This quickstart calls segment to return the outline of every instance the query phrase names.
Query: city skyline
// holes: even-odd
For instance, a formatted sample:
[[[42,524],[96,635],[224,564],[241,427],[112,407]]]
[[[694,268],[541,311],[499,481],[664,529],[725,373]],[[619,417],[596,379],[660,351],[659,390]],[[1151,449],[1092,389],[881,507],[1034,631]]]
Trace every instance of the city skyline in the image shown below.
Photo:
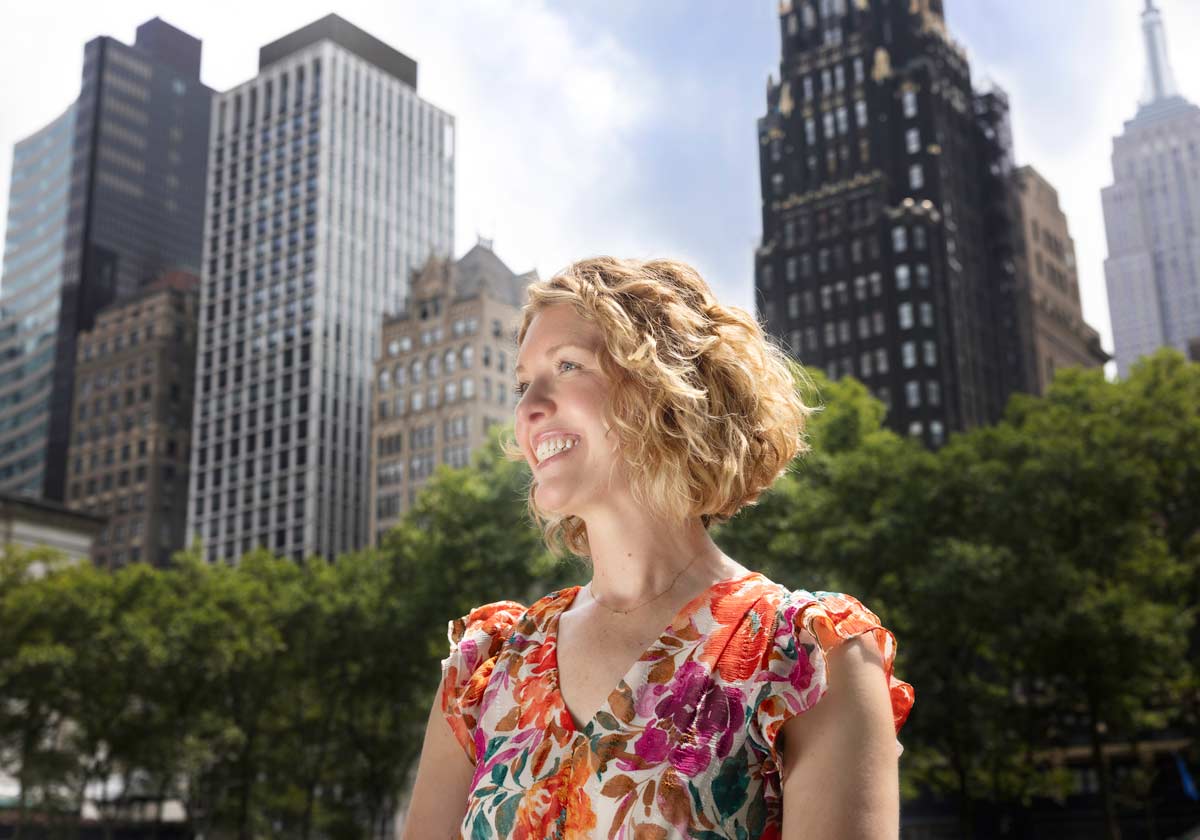
[[[696,15],[695,6],[672,1],[650,9],[586,2],[566,8],[535,2],[507,8],[471,3],[436,9],[303,3],[283,13],[237,8],[237,28],[226,26],[234,7],[129,2],[97,8],[50,3],[0,12],[0,53],[10,79],[20,66],[40,68],[32,83],[0,92],[0,181],[8,182],[13,143],[47,123],[72,99],[79,82],[79,44],[100,33],[127,39],[137,23],[156,14],[205,41],[202,80],[219,91],[250,78],[258,46],[332,10],[414,57],[423,67],[423,97],[459,117],[455,257],[467,251],[479,232],[495,240],[496,252],[508,263],[550,273],[572,259],[603,251],[632,256],[668,254],[694,262],[724,302],[753,306],[753,250],[760,234],[755,119],[760,115],[766,78],[778,65],[778,17],[774,2],[748,4],[742,15]],[[1087,17],[1067,5],[949,0],[948,28],[969,51],[977,87],[992,79],[1010,94],[1017,164],[1034,164],[1058,188],[1076,240],[1085,317],[1113,348],[1102,267],[1106,248],[1099,189],[1111,182],[1111,140],[1136,111],[1145,76],[1140,31],[1141,0],[1107,0],[1090,5]],[[1194,97],[1200,62],[1181,47],[1200,26],[1200,10],[1177,0],[1160,0],[1181,92]]]

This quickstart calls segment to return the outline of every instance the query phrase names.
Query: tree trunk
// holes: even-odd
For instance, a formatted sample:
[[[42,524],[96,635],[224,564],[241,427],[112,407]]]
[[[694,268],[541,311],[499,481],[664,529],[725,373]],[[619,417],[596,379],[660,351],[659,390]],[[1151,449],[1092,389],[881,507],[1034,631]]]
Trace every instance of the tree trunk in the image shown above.
[[[1094,699],[1089,695],[1088,699],[1089,713],[1089,726],[1093,763],[1098,772],[1105,823],[1105,840],[1120,840],[1121,835],[1117,818],[1108,763],[1103,751],[1103,743],[1099,728],[1101,723],[1098,719]]]

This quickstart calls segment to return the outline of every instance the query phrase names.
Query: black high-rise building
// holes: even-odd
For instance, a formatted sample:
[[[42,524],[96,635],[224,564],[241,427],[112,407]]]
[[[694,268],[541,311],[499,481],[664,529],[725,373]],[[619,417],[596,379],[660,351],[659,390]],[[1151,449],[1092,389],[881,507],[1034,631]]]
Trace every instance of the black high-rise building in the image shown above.
[[[200,272],[207,159],[212,91],[199,81],[201,41],[156,18],[139,26],[133,46],[103,35],[85,44],[80,97],[52,124],[17,146],[14,160],[0,312],[0,489],[63,501],[78,332],[93,328],[98,310],[136,292],[169,270]]]
[[[803,364],[820,366],[833,378],[853,374],[889,407],[887,425],[937,447],[949,432],[996,421],[1013,390],[1029,390],[1029,317],[1023,315],[1016,280],[1024,271],[1019,206],[1011,187],[1012,157],[1007,98],[999,90],[975,93],[965,52],[948,36],[940,0],[828,0],[784,3],[779,7],[782,38],[781,79],[768,81],[767,114],[759,120],[764,239],[756,254],[756,294],[769,331],[784,341]]]

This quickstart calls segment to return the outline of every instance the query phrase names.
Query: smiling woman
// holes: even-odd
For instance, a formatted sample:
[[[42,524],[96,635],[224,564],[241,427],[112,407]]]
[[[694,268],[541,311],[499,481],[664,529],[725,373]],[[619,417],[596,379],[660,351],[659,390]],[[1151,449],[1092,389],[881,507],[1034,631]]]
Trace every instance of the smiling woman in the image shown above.
[[[876,615],[848,594],[787,589],[722,553],[707,530],[756,500],[806,447],[802,433],[811,410],[796,394],[803,373],[766,335],[750,313],[720,304],[694,269],[679,262],[596,259],[578,262],[549,280],[530,285],[519,334],[514,439],[505,443],[506,456],[531,465],[528,511],[553,552],[572,552],[591,561],[590,583],[550,593],[527,608],[510,600],[484,605],[449,623],[450,651],[429,721],[404,837],[522,838],[813,837],[895,838],[898,832],[897,734],[913,703],[913,688],[893,675],[895,640]]]

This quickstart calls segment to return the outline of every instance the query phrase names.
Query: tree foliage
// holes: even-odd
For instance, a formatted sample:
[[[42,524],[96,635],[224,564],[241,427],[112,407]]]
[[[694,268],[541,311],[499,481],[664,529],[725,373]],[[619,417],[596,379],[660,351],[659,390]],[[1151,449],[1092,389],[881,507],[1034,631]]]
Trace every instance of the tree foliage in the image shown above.
[[[1200,367],[1165,351],[1141,363],[1126,382],[1109,383],[1097,372],[1061,371],[1047,397],[1015,397],[1002,423],[956,436],[936,454],[883,428],[884,407],[852,378],[830,383],[817,372],[796,381],[810,403],[821,404],[808,429],[813,449],[752,506],[713,532],[725,552],[789,587],[854,593],[881,616],[899,640],[898,674],[916,686],[917,703],[902,736],[904,789],[952,795],[962,806],[964,827],[980,803],[1019,803],[1067,792],[1054,750],[1081,743],[1091,748],[1111,818],[1124,793],[1105,766],[1103,745],[1114,740],[1136,741],[1169,725],[1200,733],[1195,607],[1200,601]],[[528,469],[500,457],[497,428],[466,469],[440,467],[380,549],[298,564],[256,551],[233,566],[206,565],[196,552],[181,552],[168,570],[135,565],[113,573],[10,547],[0,561],[0,770],[20,781],[19,815],[70,825],[86,795],[113,824],[141,803],[182,802],[194,828],[208,837],[381,837],[412,776],[447,645],[446,624],[480,604],[507,598],[525,603],[586,576],[583,564],[555,561],[525,513]]]

